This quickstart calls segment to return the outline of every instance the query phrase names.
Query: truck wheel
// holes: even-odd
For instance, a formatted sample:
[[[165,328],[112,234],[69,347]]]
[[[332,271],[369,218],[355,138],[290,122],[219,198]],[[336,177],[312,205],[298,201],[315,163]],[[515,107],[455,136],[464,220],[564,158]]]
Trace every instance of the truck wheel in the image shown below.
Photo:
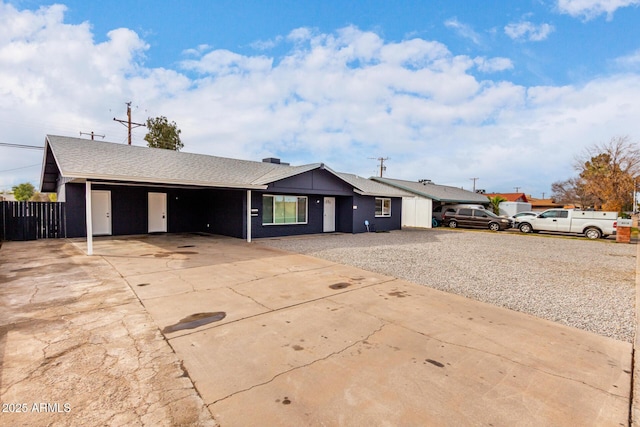
[[[489,230],[496,232],[500,230],[500,227],[498,223],[493,222],[491,223],[488,225]]]
[[[526,223],[523,223],[519,225],[519,230],[523,233],[531,233],[533,230],[530,224]]]
[[[599,239],[601,237],[602,233],[596,228],[589,228],[585,230],[585,236],[590,239],[595,240]]]
[[[450,222],[449,220],[448,226],[451,228],[457,228],[457,221],[453,220],[451,220]]]

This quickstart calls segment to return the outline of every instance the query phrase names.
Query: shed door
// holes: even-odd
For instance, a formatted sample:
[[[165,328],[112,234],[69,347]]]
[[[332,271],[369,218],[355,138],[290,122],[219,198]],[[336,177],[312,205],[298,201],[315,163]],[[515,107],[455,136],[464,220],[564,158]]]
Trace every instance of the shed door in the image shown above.
[[[167,232],[167,216],[166,212],[167,200],[167,193],[158,193],[148,192],[148,233],[161,232]]]
[[[111,208],[111,192],[102,190],[91,190],[91,216],[93,233],[92,234],[96,236],[103,235],[112,235]]]
[[[324,205],[323,228],[323,232],[335,232],[335,197],[324,197]]]

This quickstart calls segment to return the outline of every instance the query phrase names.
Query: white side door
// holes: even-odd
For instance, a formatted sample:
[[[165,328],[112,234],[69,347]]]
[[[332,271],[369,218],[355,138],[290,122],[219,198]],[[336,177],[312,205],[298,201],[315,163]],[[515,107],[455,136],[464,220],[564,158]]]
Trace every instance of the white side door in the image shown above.
[[[93,234],[94,236],[105,235],[112,235],[111,208],[111,192],[102,190],[91,190],[91,217]]]
[[[167,193],[160,193],[148,192],[148,233],[161,232],[167,232]]]
[[[325,197],[324,199],[323,228],[323,232],[335,232],[335,197]]]
[[[402,203],[401,226],[404,227],[417,227],[417,198],[402,197]]]

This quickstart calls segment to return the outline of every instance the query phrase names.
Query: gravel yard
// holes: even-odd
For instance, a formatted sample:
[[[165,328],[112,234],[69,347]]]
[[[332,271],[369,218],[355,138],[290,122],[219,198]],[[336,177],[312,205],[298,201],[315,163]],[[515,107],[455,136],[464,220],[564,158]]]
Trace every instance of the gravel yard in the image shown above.
[[[632,342],[635,329],[634,317],[636,250],[636,244],[617,244],[612,240],[591,241],[586,239],[498,232],[438,229],[434,230],[406,230],[383,233],[317,235],[257,240],[262,244],[358,267],[511,309],[627,342]]]

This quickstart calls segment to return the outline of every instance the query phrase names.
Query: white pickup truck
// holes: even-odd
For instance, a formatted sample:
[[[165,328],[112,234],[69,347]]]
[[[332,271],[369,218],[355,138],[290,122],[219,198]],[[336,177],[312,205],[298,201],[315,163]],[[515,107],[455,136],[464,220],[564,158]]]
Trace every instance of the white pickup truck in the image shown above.
[[[587,211],[564,209],[549,209],[535,216],[529,217],[525,217],[515,225],[524,233],[528,233],[542,231],[551,232],[584,234],[588,239],[596,239],[616,234],[617,220],[618,212],[591,211]]]

